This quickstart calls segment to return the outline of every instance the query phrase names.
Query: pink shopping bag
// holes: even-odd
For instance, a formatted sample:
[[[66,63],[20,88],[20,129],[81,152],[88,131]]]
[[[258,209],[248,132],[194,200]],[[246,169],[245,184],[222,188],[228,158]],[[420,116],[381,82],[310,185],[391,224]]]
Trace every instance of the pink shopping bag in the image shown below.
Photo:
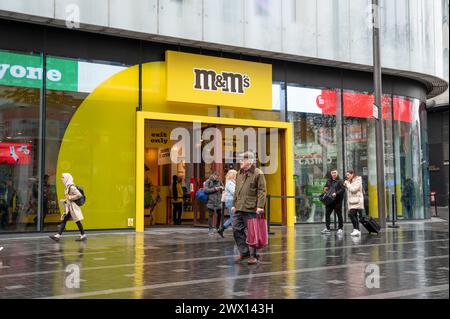
[[[267,223],[264,217],[260,213],[256,218],[248,219],[247,224],[247,238],[246,243],[251,247],[258,249],[264,248],[268,244],[268,240]]]

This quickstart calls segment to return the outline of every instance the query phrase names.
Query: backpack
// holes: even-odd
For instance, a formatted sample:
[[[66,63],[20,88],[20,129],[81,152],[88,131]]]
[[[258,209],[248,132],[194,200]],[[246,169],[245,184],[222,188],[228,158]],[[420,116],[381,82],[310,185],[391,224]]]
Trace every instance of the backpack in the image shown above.
[[[208,201],[208,193],[207,195],[203,188],[200,188],[196,193],[195,195],[198,200],[206,204]]]
[[[84,204],[86,200],[86,197],[84,191],[84,189],[80,186],[76,185],[72,185],[70,186],[75,186],[81,194],[83,196],[78,199],[73,201],[73,202],[79,206],[85,205]]]

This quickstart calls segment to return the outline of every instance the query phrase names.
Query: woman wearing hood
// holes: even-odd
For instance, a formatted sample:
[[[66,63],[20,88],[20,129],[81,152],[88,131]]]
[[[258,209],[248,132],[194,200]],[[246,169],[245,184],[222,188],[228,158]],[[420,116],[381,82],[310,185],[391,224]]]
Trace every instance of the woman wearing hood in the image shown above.
[[[359,229],[359,219],[362,215],[362,212],[364,208],[364,192],[362,184],[362,179],[360,176],[356,176],[355,172],[352,170],[348,170],[346,174],[346,179],[344,185],[347,189],[347,193],[348,215],[352,222],[353,226],[353,231],[350,236],[360,236],[361,233]]]
[[[220,180],[220,175],[218,172],[214,172],[205,183],[204,186],[205,193],[208,194],[208,201],[206,205],[208,210],[209,216],[208,220],[209,228],[209,234],[210,236],[214,235],[213,220],[213,215],[215,211],[217,215],[215,232],[220,229],[221,221],[221,208],[222,210],[221,194],[224,188]]]
[[[55,241],[59,241],[63,231],[64,231],[66,224],[69,219],[72,219],[77,225],[81,235],[76,241],[85,241],[87,238],[84,232],[81,222],[84,218],[81,209],[74,201],[82,197],[82,195],[75,185],[71,174],[67,173],[63,173],[61,179],[65,187],[65,199],[60,201],[64,207],[64,213],[61,218],[62,222],[59,228],[59,232],[55,235],[49,237]]]

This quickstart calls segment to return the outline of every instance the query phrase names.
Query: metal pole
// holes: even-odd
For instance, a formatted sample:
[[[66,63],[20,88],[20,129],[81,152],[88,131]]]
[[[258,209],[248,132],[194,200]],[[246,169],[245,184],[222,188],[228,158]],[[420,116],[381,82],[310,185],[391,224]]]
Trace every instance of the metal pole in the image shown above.
[[[390,196],[392,196],[392,225],[388,226],[390,228],[399,228],[399,226],[395,224],[397,220],[397,214],[395,198],[395,193],[394,193]]]
[[[380,226],[384,228],[386,227],[385,216],[385,195],[384,164],[383,135],[383,130],[382,126],[383,122],[382,115],[382,77],[380,55],[380,41],[379,37],[380,19],[378,0],[372,0],[373,28],[372,26],[373,34],[373,73],[375,98],[374,113],[375,120],[376,148],[377,183],[378,205],[378,213]]]
[[[435,194],[434,197],[435,214],[435,217],[438,217],[437,202],[437,194]]]
[[[142,63],[139,63],[138,68],[138,102],[137,111],[142,111]]]
[[[395,222],[397,223],[398,222],[397,207],[397,202],[395,199],[393,204],[395,215],[394,213],[395,218]],[[396,223],[395,227],[395,228],[399,228],[399,226]],[[395,196],[394,198],[396,198]]]
[[[271,195],[269,195],[271,194],[267,195],[267,202],[268,200],[267,209],[267,231],[269,235],[273,235],[275,233],[271,233],[270,230],[270,218],[271,204],[270,206]]]
[[[45,169],[45,155],[46,127],[46,90],[47,58],[45,50],[42,54],[42,78],[40,94],[40,105],[39,114],[40,118],[39,131],[39,140],[38,144],[39,150],[39,156],[38,187],[38,203],[36,215],[37,232],[43,232],[45,225],[45,218],[44,205],[44,191]]]

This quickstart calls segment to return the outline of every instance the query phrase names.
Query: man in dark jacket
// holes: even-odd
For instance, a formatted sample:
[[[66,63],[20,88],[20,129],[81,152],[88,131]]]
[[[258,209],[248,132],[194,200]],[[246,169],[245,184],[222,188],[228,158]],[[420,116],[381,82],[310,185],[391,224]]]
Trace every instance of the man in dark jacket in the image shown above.
[[[252,265],[258,262],[257,250],[248,246],[246,242],[246,238],[247,221],[252,218],[256,218],[256,215],[263,213],[266,199],[266,183],[264,175],[262,171],[255,167],[256,158],[252,152],[245,152],[242,157],[241,168],[236,179],[236,189],[234,194],[232,211],[234,213],[232,222],[234,238],[241,256],[237,258],[236,263],[248,258],[248,264]]]
[[[214,230],[212,225],[213,221],[213,215],[215,211],[217,216],[216,223],[216,231],[220,230],[222,204],[221,199],[221,194],[224,188],[221,182],[219,173],[214,172],[205,183],[204,188],[205,193],[208,194],[208,201],[206,205],[208,210],[209,216],[208,220],[209,228],[209,235],[214,235]]]
[[[321,232],[324,234],[330,234],[331,215],[333,211],[334,211],[338,218],[338,233],[340,236],[343,232],[343,227],[342,204],[345,192],[342,180],[339,178],[337,170],[334,169],[330,172],[331,174],[324,187],[324,192],[332,191],[331,195],[335,199],[332,203],[326,206],[326,228]]]

